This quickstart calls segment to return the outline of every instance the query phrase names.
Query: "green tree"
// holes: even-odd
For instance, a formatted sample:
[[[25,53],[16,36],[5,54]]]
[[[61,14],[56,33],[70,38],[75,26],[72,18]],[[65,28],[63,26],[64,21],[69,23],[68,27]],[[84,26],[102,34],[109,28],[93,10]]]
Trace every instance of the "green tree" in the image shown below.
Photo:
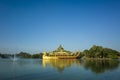
[[[26,52],[20,52],[20,53],[16,55],[23,58],[31,58],[31,54],[30,54]]]
[[[38,58],[42,59],[42,55],[44,54],[40,53],[37,53],[39,54],[34,54],[33,53],[32,58]]]
[[[102,46],[98,46],[94,45],[88,50],[84,50],[83,53],[83,55],[90,58],[118,58],[118,57],[120,54],[120,52],[117,51],[109,48],[103,48]]]
[[[85,50],[82,52],[83,56],[90,57],[89,50]]]

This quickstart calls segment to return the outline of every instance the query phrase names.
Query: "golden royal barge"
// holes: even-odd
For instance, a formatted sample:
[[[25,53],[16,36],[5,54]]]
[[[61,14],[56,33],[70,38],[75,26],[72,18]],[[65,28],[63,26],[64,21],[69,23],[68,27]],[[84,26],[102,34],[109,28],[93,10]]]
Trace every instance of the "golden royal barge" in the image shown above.
[[[41,58],[46,59],[78,59],[79,58],[80,52],[73,53],[69,51],[64,50],[64,48],[60,45],[57,50],[53,51],[49,53],[45,52],[43,52],[43,57]]]

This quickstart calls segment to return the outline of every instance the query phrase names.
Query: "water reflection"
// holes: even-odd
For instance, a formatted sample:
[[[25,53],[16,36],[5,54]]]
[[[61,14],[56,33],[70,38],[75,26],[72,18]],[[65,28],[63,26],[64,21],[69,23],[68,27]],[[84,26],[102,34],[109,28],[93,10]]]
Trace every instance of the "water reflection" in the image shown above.
[[[51,66],[55,68],[57,68],[58,71],[61,72],[66,68],[67,68],[73,65],[80,65],[80,60],[70,59],[65,60],[67,59],[57,59],[55,60],[43,60],[42,63],[44,68],[46,68],[47,65]]]
[[[119,61],[117,60],[86,60],[84,63],[85,70],[86,68],[88,70],[89,69],[93,72],[97,74],[100,73],[104,73],[105,71],[117,69],[119,65]]]
[[[47,66],[52,66],[52,67],[57,69],[59,72],[63,72],[64,69],[67,68],[74,66],[74,65],[78,67],[79,66],[81,66],[85,68],[83,69],[89,70],[89,69],[96,74],[100,73],[104,73],[105,71],[117,69],[119,65],[119,61],[117,60],[81,60],[71,59],[67,60],[65,59],[61,60],[58,59],[54,60],[42,60],[42,64],[45,69]]]

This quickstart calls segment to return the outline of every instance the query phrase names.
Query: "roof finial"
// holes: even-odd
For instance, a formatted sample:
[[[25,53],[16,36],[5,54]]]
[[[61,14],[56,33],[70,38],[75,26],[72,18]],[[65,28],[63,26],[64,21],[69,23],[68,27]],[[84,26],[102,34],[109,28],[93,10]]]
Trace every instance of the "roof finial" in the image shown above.
[[[60,44],[58,48],[58,51],[64,50],[64,49],[61,44]]]

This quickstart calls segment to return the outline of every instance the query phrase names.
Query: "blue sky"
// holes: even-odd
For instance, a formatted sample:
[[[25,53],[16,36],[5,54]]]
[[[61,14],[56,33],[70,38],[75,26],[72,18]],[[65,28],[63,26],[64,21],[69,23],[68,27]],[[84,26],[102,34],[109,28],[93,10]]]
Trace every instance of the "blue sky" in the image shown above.
[[[24,51],[32,53],[36,53],[44,51],[51,51],[56,49],[59,45],[60,44],[62,44],[64,48],[71,51],[75,51],[78,50],[83,51],[84,49],[88,49],[93,45],[99,45],[101,46],[111,48],[120,51],[120,1],[118,0],[0,0],[0,52],[7,53],[17,53],[21,51]]]

